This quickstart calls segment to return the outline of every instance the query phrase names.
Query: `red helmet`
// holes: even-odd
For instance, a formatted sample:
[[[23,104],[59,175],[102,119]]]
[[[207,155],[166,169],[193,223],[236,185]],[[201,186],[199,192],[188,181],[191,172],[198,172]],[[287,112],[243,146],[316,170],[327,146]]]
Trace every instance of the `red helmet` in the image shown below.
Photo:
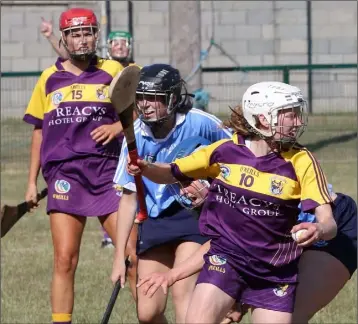
[[[84,8],[72,8],[62,13],[60,17],[59,26],[60,30],[63,31],[70,28],[80,27],[84,27],[88,26],[98,28],[98,24],[96,16],[92,10]]]
[[[98,33],[99,27],[96,16],[92,10],[83,8],[73,8],[66,11],[61,14],[60,19],[59,25],[62,36],[61,41],[68,52],[71,58],[77,60],[82,60],[80,61],[91,59],[95,54],[97,49],[98,41]],[[94,40],[93,46],[90,48],[76,49],[70,48],[66,38],[66,33],[72,29],[85,28],[87,27],[91,29]],[[73,42],[73,39],[70,41]]]

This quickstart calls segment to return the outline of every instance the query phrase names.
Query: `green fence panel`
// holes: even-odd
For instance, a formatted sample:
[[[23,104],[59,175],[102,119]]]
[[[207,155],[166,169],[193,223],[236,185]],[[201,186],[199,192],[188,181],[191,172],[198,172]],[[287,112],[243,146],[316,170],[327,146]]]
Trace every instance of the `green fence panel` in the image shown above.
[[[26,176],[28,171],[30,146],[32,127],[21,120],[35,85],[41,73],[40,71],[31,71],[29,72],[1,72],[1,171],[3,176],[22,173]],[[228,106],[234,106],[240,103],[244,91],[251,84],[262,81],[279,81],[288,82],[301,88],[304,94],[308,95],[308,76],[309,70],[308,65],[284,65],[280,66],[259,66],[202,68],[203,88],[209,92],[212,98],[209,105],[209,112],[221,117],[227,116],[230,112]],[[357,112],[357,64],[322,64],[310,66],[312,77],[312,96],[311,101],[313,114],[323,114],[327,115]],[[338,129],[345,128],[352,130],[356,128],[356,118],[339,118],[332,126]],[[317,124],[321,128],[327,128],[327,122],[323,117],[321,126]]]
[[[309,102],[309,112],[315,114],[327,113],[331,114],[352,113],[357,112],[357,64],[315,64],[313,65],[284,65],[262,66],[224,67],[206,67],[202,69],[203,75],[203,87],[210,92],[212,99],[210,103],[210,112],[220,115],[227,115],[228,111],[228,105],[233,106],[239,104],[242,96],[246,88],[251,84],[262,81],[280,81],[300,87]],[[309,73],[313,74],[311,88],[312,97],[308,99]]]

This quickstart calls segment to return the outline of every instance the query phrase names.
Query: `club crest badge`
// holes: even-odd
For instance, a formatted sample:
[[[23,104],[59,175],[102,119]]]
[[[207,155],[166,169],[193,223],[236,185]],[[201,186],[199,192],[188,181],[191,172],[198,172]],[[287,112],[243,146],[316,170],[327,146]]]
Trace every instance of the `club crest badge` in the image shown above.
[[[222,178],[226,180],[229,176],[230,174],[230,170],[227,166],[223,165],[220,166],[221,174]]]
[[[270,192],[275,195],[281,195],[283,191],[284,185],[286,184],[286,180],[284,178],[280,177],[271,177],[270,180]]]
[[[97,88],[96,89],[96,95],[97,99],[101,100],[105,100],[107,97],[107,89],[103,87],[99,87]]]
[[[117,184],[114,184],[113,187],[117,196],[121,197],[123,192],[123,187]]]
[[[62,100],[63,100],[63,96],[62,92],[58,91],[56,92],[52,95],[52,103],[55,105],[59,105]]]
[[[285,285],[279,285],[275,288],[273,290],[274,294],[279,297],[285,297],[283,296],[287,295],[287,290],[289,287],[287,284]]]
[[[144,158],[144,160],[150,163],[154,163],[156,159],[156,158],[155,156],[151,154],[147,154]]]

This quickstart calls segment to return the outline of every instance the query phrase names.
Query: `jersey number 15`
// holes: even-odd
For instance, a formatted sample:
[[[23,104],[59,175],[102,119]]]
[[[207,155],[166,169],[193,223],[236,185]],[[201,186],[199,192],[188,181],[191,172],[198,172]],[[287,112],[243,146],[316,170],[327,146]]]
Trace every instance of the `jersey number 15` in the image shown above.
[[[77,100],[82,98],[82,90],[72,90],[72,99],[77,99]]]

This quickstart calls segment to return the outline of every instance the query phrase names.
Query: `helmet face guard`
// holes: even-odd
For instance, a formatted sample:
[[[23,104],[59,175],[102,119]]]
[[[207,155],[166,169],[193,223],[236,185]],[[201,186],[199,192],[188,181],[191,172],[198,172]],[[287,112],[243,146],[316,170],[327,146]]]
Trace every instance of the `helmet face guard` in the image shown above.
[[[115,31],[110,33],[107,41],[108,47],[107,55],[109,59],[112,59],[121,62],[130,62],[132,57],[132,37],[130,33],[129,32],[121,31]],[[112,47],[118,47],[118,51],[114,51]],[[123,47],[127,52],[128,53],[123,53]]]
[[[274,142],[280,143],[284,146],[288,146],[296,144],[298,140],[304,132],[307,126],[308,122],[307,105],[306,101],[302,100],[301,102],[294,103],[273,109],[270,113],[271,117],[270,124],[272,132],[271,138],[275,137]],[[295,118],[285,121],[289,118],[285,116],[291,113]],[[280,113],[282,115],[280,118]]]
[[[199,179],[200,180],[193,181],[188,183],[178,182],[174,184],[168,185],[170,191],[180,205],[185,208],[190,210],[192,209],[199,208],[205,201],[207,197],[210,185],[208,181]]]
[[[99,26],[95,15],[92,10],[79,8],[73,8],[61,14],[60,21],[60,26],[61,36],[60,45],[62,42],[72,60],[85,61],[89,60],[96,54],[99,38]],[[87,45],[88,41],[92,43],[89,47]],[[74,48],[79,47],[79,50]]]
[[[136,107],[139,118],[145,123],[150,126],[167,121],[170,116],[172,116],[175,111],[185,103],[189,95],[185,86],[185,82],[181,78],[178,70],[166,64],[153,64],[142,68],[140,80],[136,92]]]
[[[280,82],[262,82],[253,85],[247,89],[243,97],[242,103],[243,113],[245,119],[251,132],[261,138],[275,145],[278,150],[292,147],[303,133],[307,125],[307,103],[303,98],[302,94],[299,88]],[[265,130],[258,127],[260,115],[264,116],[269,125],[269,129]]]
[[[64,46],[72,59],[80,61],[86,61],[92,58],[96,53],[98,45],[98,31],[97,27],[89,26],[83,26],[85,27],[79,26],[81,27],[71,27],[63,31],[62,32],[61,42]],[[89,33],[93,39],[94,46],[91,48],[84,48],[77,50],[70,50],[69,46],[75,47],[73,39],[80,37],[80,43],[85,44],[88,42],[84,39],[89,36],[86,36],[83,34],[89,31]],[[67,39],[67,37],[70,33],[73,44],[70,44]],[[77,31],[81,36],[76,35]]]
[[[186,90],[185,86],[181,82],[167,91],[153,90],[141,90],[137,89],[136,94],[136,107],[137,113],[140,119],[145,123],[149,125],[153,125],[153,123],[162,123],[168,120],[168,119],[175,111],[178,106],[180,106],[182,97],[181,89],[183,88]]]

